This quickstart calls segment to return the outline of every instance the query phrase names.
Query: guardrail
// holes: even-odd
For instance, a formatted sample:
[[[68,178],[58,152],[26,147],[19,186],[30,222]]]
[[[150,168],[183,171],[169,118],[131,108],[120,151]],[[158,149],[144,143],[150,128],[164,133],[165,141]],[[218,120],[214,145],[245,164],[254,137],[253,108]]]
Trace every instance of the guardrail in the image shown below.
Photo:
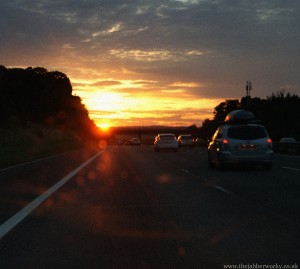
[[[292,143],[277,142],[273,142],[273,150],[275,153],[279,153],[296,154],[300,154],[300,142]]]

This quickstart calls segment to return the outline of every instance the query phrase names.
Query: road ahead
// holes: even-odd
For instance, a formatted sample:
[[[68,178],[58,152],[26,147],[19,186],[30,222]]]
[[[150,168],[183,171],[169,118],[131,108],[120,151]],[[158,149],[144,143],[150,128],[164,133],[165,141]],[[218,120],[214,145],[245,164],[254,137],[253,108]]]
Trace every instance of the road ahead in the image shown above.
[[[197,148],[192,149],[184,148],[177,152],[166,152],[154,153],[152,146],[141,146],[113,146],[97,153],[93,151],[75,151],[28,164],[0,171],[0,225],[11,218],[29,203],[63,178],[68,177],[65,184],[51,195],[10,231],[4,234],[0,240],[0,268],[211,268],[223,268],[228,265],[244,266],[248,265],[280,265],[300,266],[300,156],[274,155],[274,170],[268,171],[258,167],[252,168],[233,169],[224,172],[208,168],[205,149]],[[86,160],[90,161],[69,175]]]

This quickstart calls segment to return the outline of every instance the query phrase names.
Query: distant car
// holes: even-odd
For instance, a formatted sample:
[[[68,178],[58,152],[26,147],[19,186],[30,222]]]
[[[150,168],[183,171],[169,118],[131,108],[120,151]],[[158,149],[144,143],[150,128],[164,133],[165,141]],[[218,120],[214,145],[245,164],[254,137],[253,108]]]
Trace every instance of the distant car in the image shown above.
[[[179,136],[178,139],[177,138],[180,147],[186,146],[193,147],[195,145],[195,141],[192,135],[188,134],[183,134]]]
[[[278,142],[283,143],[297,143],[296,139],[294,138],[289,137],[285,137],[279,140],[281,141]]]
[[[272,157],[273,153],[272,146],[272,141],[269,137],[267,131],[263,125],[252,123],[248,118],[244,122],[239,114],[238,121],[234,121],[234,119],[229,120],[220,126],[219,127],[214,134],[208,146],[208,161],[210,166],[216,166],[222,169],[231,164],[244,164],[261,165],[269,171],[272,167]]]
[[[171,150],[178,151],[179,145],[175,135],[171,133],[166,133],[162,134],[158,134],[155,138],[154,145],[154,150],[157,152],[161,150]]]

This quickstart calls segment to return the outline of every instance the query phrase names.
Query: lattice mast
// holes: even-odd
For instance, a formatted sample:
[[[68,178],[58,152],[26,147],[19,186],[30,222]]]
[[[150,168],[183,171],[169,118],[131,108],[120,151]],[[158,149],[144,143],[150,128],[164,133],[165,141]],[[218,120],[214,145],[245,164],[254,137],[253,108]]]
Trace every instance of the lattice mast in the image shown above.
[[[247,81],[246,84],[246,98],[248,99],[252,98],[251,97],[250,93],[252,89],[252,83],[249,81]]]

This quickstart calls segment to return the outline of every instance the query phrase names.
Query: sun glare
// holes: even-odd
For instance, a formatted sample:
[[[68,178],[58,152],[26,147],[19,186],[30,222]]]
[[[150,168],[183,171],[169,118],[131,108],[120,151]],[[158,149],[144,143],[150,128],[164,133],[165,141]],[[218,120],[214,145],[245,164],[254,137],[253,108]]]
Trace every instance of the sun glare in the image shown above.
[[[201,87],[200,83],[188,82],[175,82],[168,85],[168,87],[164,87],[160,90],[156,90],[155,94],[151,94],[152,84],[149,85],[140,80],[119,80],[110,78],[106,80],[99,86],[98,81],[91,80],[90,82],[77,80],[76,87],[76,93],[81,96],[84,103],[89,111],[89,115],[102,132],[108,133],[112,126],[139,125],[184,125],[199,124],[206,118],[210,118],[211,108],[216,106],[219,100],[214,99],[196,98],[189,94],[188,88],[194,88]],[[114,82],[114,84],[108,83],[106,86],[107,81]]]
[[[98,126],[102,131],[107,132],[109,131],[110,127],[111,126],[107,123],[101,123],[99,124],[98,125]]]

